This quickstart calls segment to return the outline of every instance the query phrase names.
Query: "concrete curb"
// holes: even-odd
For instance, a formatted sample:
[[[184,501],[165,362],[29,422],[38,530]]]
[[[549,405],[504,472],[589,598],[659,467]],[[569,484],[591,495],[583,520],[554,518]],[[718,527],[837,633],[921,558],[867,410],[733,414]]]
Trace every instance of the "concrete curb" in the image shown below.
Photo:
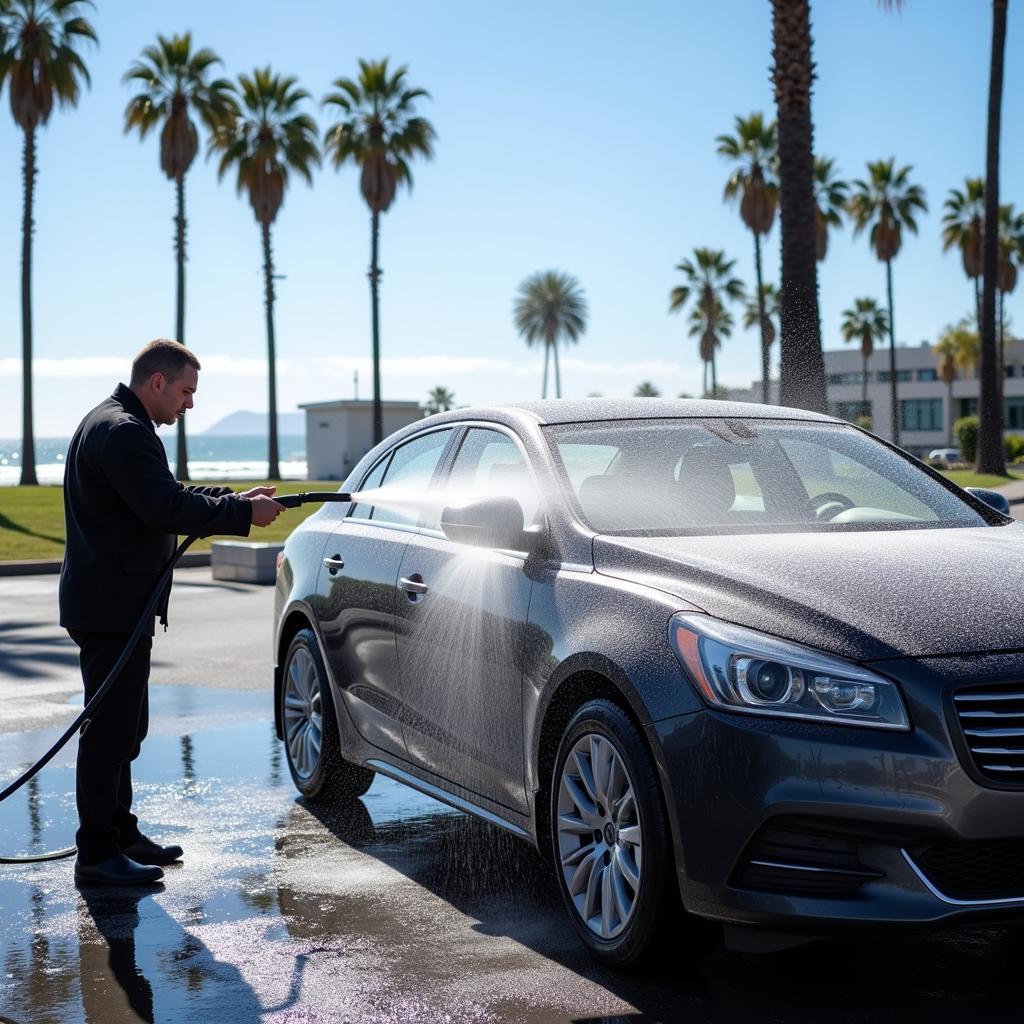
[[[0,562],[0,577],[55,574],[60,572],[62,560],[55,559],[45,560],[21,560]],[[182,568],[208,566],[211,564],[211,552],[185,552],[177,566]]]

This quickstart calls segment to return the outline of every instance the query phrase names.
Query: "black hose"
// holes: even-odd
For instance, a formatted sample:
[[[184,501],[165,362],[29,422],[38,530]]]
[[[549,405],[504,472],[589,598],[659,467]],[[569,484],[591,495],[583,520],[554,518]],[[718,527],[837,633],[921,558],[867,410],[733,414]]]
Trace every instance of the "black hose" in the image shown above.
[[[191,535],[179,544],[157,582],[124,649],[108,675],[92,698],[65,731],[37,762],[0,792],[0,802],[4,801],[37,774],[59,751],[80,727],[83,732],[88,727],[92,713],[111,687],[127,661],[146,628],[150,628],[156,605],[177,563],[188,548],[198,539],[198,535]],[[287,508],[294,508],[309,502],[351,502],[351,495],[344,492],[308,492],[274,497],[275,501]],[[0,855],[0,864],[13,863],[33,863],[65,858],[77,854],[77,846],[42,854],[10,857]]]

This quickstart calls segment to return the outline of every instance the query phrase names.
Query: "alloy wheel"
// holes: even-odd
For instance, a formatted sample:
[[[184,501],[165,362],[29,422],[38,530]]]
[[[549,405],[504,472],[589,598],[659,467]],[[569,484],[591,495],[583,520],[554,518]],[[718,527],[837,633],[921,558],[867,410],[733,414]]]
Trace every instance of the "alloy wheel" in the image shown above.
[[[304,780],[310,779],[316,769],[320,758],[322,735],[322,707],[320,682],[314,661],[309,651],[300,646],[295,648],[287,667],[284,700],[284,734],[291,762],[298,776]]]
[[[642,830],[633,784],[622,756],[610,739],[597,733],[587,733],[574,744],[562,767],[558,795],[558,847],[563,878],[576,910],[591,932],[602,939],[613,939],[622,933],[632,917],[639,893],[642,867]]]

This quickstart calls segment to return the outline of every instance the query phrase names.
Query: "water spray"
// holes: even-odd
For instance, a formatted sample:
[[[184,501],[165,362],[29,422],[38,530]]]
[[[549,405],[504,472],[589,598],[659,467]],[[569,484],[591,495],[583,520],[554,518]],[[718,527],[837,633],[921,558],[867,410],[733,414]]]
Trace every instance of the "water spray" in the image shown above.
[[[184,553],[200,537],[192,534],[180,543],[162,572],[121,655],[100,687],[78,716],[39,760],[0,792],[0,802],[4,801],[37,774],[65,745],[76,731],[85,731],[96,708],[108,692],[130,656],[145,629],[150,625],[158,601],[175,567]],[[351,503],[354,496],[347,492],[304,492],[273,497],[276,502],[286,508],[296,508],[303,504],[332,502]],[[34,863],[65,858],[77,854],[75,846],[42,854],[10,857],[0,855],[0,863]]]

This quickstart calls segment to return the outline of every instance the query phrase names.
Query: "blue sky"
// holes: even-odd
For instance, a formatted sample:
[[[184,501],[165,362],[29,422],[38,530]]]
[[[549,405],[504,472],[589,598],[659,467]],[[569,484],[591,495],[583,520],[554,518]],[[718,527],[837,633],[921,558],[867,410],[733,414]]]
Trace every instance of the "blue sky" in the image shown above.
[[[683,320],[666,312],[676,264],[696,246],[723,247],[747,282],[753,280],[753,244],[735,209],[720,201],[728,166],[715,153],[715,135],[730,129],[735,114],[772,110],[769,0],[641,2],[391,2],[387,4],[99,0],[91,16],[101,44],[86,54],[94,83],[74,111],[57,110],[39,137],[34,282],[37,434],[69,434],[83,413],[111,390],[143,342],[174,332],[173,187],[158,170],[158,139],[123,135],[124,71],[156,34],[192,30],[196,42],[218,51],[230,76],[264,63],[297,76],[314,98],[309,110],[325,125],[319,102],[336,76],[354,74],[358,57],[389,56],[433,95],[421,108],[438,129],[436,160],[416,166],[414,192],[401,194],[382,224],[384,397],[421,399],[435,383],[452,388],[460,404],[539,398],[542,355],[526,349],[509,322],[516,285],[535,269],[560,268],[579,278],[591,306],[587,333],[563,358],[564,393],[625,395],[646,378],[669,394],[700,391],[701,366]],[[816,148],[851,178],[862,174],[866,160],[894,155],[926,189],[930,210],[895,262],[897,338],[915,345],[967,312],[972,293],[957,256],[940,252],[941,205],[950,188],[983,171],[991,6],[982,0],[908,0],[901,14],[884,14],[873,0],[813,0]],[[296,181],[273,229],[278,272],[279,407],[353,395],[353,370],[360,370],[360,397],[369,397],[369,218],[354,170],[322,169],[311,189]],[[191,428],[198,431],[236,408],[266,409],[266,358],[258,231],[247,203],[200,158],[187,178],[189,248],[186,341],[205,362]],[[0,99],[0,437],[20,433],[20,276],[21,140],[4,94]],[[839,314],[857,295],[884,297],[884,271],[866,244],[847,229],[833,238],[819,277],[825,347],[839,347]],[[1010,8],[1003,110],[1002,198],[1022,206],[1024,64],[1019,12]],[[739,330],[720,353],[720,380],[743,386],[759,373],[755,332]],[[778,225],[766,243],[766,279],[778,280]],[[1007,303],[1010,314],[1024,328],[1024,286]]]

